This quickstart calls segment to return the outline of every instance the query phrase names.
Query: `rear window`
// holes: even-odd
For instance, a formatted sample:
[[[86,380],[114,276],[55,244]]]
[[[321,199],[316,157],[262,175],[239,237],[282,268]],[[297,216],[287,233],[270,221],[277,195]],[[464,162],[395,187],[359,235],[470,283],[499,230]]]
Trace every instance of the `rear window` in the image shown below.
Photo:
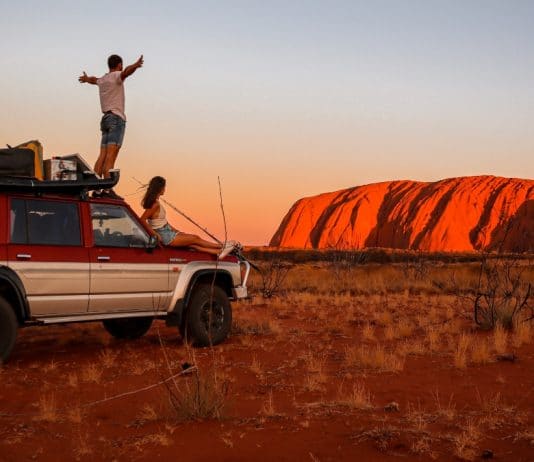
[[[10,242],[18,244],[57,245],[70,246],[81,246],[81,237],[79,216],[77,204],[63,202],[40,200],[12,199],[10,213]]]

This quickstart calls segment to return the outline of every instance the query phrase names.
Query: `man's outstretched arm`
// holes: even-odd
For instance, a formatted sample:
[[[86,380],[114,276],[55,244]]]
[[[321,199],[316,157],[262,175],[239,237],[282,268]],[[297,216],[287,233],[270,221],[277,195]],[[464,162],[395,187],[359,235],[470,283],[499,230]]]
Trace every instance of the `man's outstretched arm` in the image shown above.
[[[84,71],[83,73],[78,79],[80,83],[84,83],[97,84],[97,77],[91,76],[87,76],[86,72]]]
[[[138,60],[134,63],[130,65],[127,66],[121,73],[121,79],[124,80],[129,76],[135,72],[138,68],[142,67],[142,66],[144,62],[143,55],[141,55]]]

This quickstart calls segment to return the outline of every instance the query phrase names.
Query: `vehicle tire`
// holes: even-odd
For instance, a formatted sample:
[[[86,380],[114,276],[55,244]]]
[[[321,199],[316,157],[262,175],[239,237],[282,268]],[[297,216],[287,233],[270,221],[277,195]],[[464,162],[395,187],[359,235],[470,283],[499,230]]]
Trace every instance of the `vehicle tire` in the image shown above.
[[[14,346],[17,335],[18,324],[16,316],[10,303],[7,302],[4,298],[0,297],[0,364],[7,361]]]
[[[226,339],[231,329],[232,319],[232,312],[230,302],[226,293],[222,288],[216,285],[212,288],[211,284],[201,284],[195,288],[187,308],[185,325],[181,330],[184,339],[200,347],[213,345],[217,345]]]
[[[118,339],[126,339],[133,340],[141,337],[150,329],[153,319],[152,317],[135,317],[133,318],[124,318],[103,320],[103,324],[106,330],[114,337]]]

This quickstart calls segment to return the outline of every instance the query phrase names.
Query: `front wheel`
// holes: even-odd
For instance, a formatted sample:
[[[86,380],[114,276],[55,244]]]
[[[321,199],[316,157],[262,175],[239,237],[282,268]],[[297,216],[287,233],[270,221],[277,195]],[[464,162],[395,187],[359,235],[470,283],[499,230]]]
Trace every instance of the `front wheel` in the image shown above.
[[[135,318],[121,318],[104,320],[103,324],[106,330],[114,337],[120,339],[127,339],[131,340],[136,339],[144,335],[148,331],[151,326],[153,319],[152,317],[141,317]]]
[[[230,331],[232,322],[232,314],[230,302],[226,293],[220,286],[207,284],[202,284],[195,288],[187,308],[186,318],[184,328],[182,329],[185,339],[192,342],[195,346],[207,346],[219,344],[226,339]]]
[[[0,297],[0,364],[7,360],[14,346],[17,334],[18,324],[15,314],[11,306],[4,298]]]

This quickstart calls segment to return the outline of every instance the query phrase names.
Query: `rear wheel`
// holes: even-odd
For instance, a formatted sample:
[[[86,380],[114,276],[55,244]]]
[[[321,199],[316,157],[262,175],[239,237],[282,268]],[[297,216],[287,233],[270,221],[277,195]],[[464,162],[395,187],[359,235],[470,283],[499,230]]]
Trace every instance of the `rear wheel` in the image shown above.
[[[232,322],[232,314],[230,302],[226,293],[222,288],[216,285],[212,287],[210,284],[202,284],[195,288],[188,305],[185,323],[181,330],[182,334],[187,341],[191,341],[195,346],[206,346],[219,344],[226,339],[230,331]]]
[[[106,330],[114,337],[120,339],[130,339],[130,340],[139,338],[147,332],[151,326],[153,319],[152,317],[141,317],[137,318],[121,318],[104,320],[103,324]]]
[[[4,298],[0,297],[0,363],[6,362],[14,346],[17,334],[18,325],[16,316],[12,307]]]

